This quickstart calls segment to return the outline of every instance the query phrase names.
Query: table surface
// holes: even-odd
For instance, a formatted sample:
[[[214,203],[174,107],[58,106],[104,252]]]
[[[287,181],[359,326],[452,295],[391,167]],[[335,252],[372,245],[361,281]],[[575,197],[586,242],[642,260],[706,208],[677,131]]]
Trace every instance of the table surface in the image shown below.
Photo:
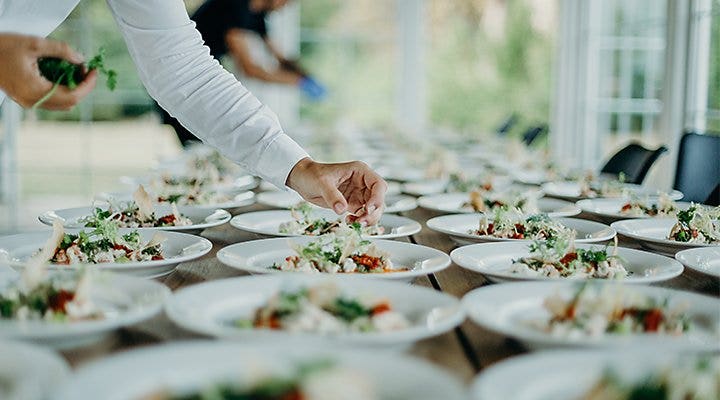
[[[460,327],[446,334],[419,342],[409,350],[410,354],[426,359],[444,368],[467,383],[481,370],[498,361],[527,351],[522,345],[510,338],[481,328],[466,320]],[[175,325],[162,314],[153,319],[119,330],[100,343],[84,348],[71,350],[63,353],[73,367],[119,352],[133,348],[173,341],[203,338],[207,337],[187,331]],[[195,261],[180,264],[176,270],[160,280],[170,288],[175,290],[200,282],[238,276],[243,276],[242,272],[224,265],[218,261],[214,254],[226,245],[261,238],[256,235],[241,231],[228,224],[202,231],[202,236],[208,238],[213,244],[213,249],[209,254]],[[460,298],[470,290],[490,283],[481,275],[461,268],[453,264],[447,269],[436,274],[416,279],[414,284],[432,287]],[[426,220],[440,214],[419,208],[402,214],[423,224],[423,231],[404,240],[438,249],[448,253],[456,247],[446,235],[429,230],[425,225]],[[718,296],[720,292],[718,281],[687,269],[681,276],[656,285]],[[260,205],[253,205],[240,210],[244,212],[270,209]],[[626,238],[621,238],[621,246],[638,248],[637,244]],[[590,215],[581,214],[580,218],[593,219]]]

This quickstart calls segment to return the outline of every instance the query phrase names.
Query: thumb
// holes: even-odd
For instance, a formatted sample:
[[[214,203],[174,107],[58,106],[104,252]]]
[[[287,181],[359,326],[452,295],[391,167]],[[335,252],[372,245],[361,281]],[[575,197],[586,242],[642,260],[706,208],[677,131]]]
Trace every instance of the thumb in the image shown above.
[[[323,199],[328,207],[332,208],[337,214],[343,213],[347,208],[347,202],[342,193],[338,190],[336,186],[326,181],[320,181],[320,191]]]
[[[71,48],[67,43],[53,40],[43,39],[40,43],[38,50],[41,56],[50,57],[54,57],[67,60],[73,63],[80,64],[83,62],[83,57]]]

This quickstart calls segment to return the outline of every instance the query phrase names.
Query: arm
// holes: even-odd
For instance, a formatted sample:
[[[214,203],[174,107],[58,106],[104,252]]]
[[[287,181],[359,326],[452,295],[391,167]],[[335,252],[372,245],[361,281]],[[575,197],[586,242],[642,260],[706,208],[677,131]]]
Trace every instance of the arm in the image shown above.
[[[254,63],[247,45],[246,35],[250,34],[240,29],[235,28],[228,31],[226,35],[226,42],[229,50],[237,67],[243,71],[247,76],[268,82],[296,85],[301,77],[297,73],[281,69],[273,71],[268,71]]]
[[[280,187],[284,186],[290,171],[298,161],[308,156],[306,152],[283,132],[276,115],[266,106],[261,103],[211,56],[194,24],[189,18],[181,0],[107,0],[126,42],[129,52],[137,67],[139,75],[150,95],[166,110],[197,136],[210,145],[220,150],[224,156]]]
[[[276,59],[279,63],[282,70],[295,73],[301,77],[304,77],[309,75],[306,71],[299,66],[296,61],[285,58],[279,50],[273,41],[272,41],[268,37],[264,38],[264,42],[270,52]]]
[[[360,222],[374,223],[381,217],[387,184],[363,163],[323,164],[311,160],[305,151],[284,133],[275,114],[262,104],[211,56],[194,24],[189,18],[181,0],[107,0],[126,41],[129,52],[137,67],[139,75],[149,93],[158,103],[192,132],[233,161],[280,187],[287,185],[315,204],[332,208],[337,212],[349,211],[358,214]]]

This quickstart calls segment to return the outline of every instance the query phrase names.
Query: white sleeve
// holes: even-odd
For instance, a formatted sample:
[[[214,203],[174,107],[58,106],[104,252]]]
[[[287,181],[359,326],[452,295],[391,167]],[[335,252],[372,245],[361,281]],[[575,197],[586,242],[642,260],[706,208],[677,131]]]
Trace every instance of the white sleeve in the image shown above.
[[[156,101],[188,129],[208,144],[218,149],[223,155],[279,187],[284,187],[288,174],[297,162],[307,156],[306,152],[288,136],[284,134],[276,114],[255,97],[211,56],[194,24],[189,18],[182,0],[107,0],[127,44],[128,50],[136,65],[141,79],[149,93]]]

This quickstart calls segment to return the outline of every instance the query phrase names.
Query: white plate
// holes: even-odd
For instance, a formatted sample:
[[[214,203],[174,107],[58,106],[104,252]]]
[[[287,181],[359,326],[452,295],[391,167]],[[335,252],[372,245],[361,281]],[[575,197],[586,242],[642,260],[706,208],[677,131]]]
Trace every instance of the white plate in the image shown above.
[[[391,168],[383,166],[377,169],[377,171],[384,179],[392,181],[401,182],[414,182],[421,181],[427,179],[424,171],[415,168],[405,167],[399,167]]]
[[[709,275],[715,278],[720,278],[720,247],[703,247],[701,248],[690,249],[681,251],[675,254],[675,258],[685,266],[696,271]]]
[[[249,232],[267,236],[286,237],[303,236],[296,234],[288,234],[279,232],[279,224],[294,220],[290,211],[284,210],[274,210],[272,211],[261,211],[241,214],[232,218],[231,225],[236,228]],[[389,239],[409,236],[418,233],[421,229],[421,225],[415,221],[408,218],[394,215],[383,215],[379,221],[379,225],[385,228],[385,233],[381,235],[370,236],[368,237],[379,239]],[[330,210],[317,208],[312,211],[313,218],[323,218],[329,221],[336,220],[341,217]]]
[[[685,243],[667,239],[669,232],[676,222],[676,218],[661,218],[657,219],[632,219],[614,222],[610,225],[620,234],[636,240],[644,247],[664,254],[673,255],[678,251],[693,248],[720,246],[719,244]]]
[[[231,201],[212,204],[205,204],[189,205],[186,207],[202,210],[214,211],[216,209],[224,209],[230,212],[238,208],[254,204],[255,200],[255,195],[253,192],[249,191],[227,190],[229,191],[222,191],[232,197]],[[128,192],[112,192],[108,193],[101,193],[95,196],[95,200],[106,201],[109,199],[113,199],[117,201],[126,202],[132,200],[132,193]]]
[[[405,193],[416,196],[424,196],[443,193],[446,192],[449,185],[449,179],[430,179],[414,182],[409,182],[402,184],[401,191]],[[508,176],[498,175],[492,177],[493,186],[493,190],[498,191],[502,191],[511,189],[512,180]]]
[[[640,219],[657,218],[659,217],[639,216],[628,216],[620,213],[621,208],[628,203],[628,199],[605,198],[603,199],[585,199],[577,201],[576,205],[583,211],[596,216],[609,223],[626,219]],[[691,203],[687,202],[677,202],[678,208],[682,210],[685,210],[691,206]],[[652,203],[657,202],[657,197],[647,199],[647,203]]]
[[[218,251],[217,256],[218,260],[231,267],[255,274],[283,274],[294,273],[274,270],[268,268],[275,263],[281,263],[286,257],[296,254],[291,248],[291,243],[303,246],[318,238],[314,237],[294,237],[257,240],[239,243],[228,246]],[[391,260],[395,266],[413,268],[408,271],[382,273],[360,274],[355,275],[376,279],[380,278],[408,280],[417,277],[440,271],[448,267],[450,263],[450,256],[438,250],[424,246],[391,240],[372,240],[380,249],[391,253]]]
[[[537,280],[550,281],[573,280],[582,280],[578,278],[555,278],[527,276],[511,272],[512,261],[529,255],[528,242],[517,242],[502,242],[477,244],[461,247],[452,251],[451,256],[454,263],[462,267],[483,274],[493,282]],[[677,261],[667,257],[643,251],[619,247],[618,254],[625,262],[626,269],[633,274],[621,280],[628,283],[649,283],[667,280],[682,274],[683,266]],[[601,249],[606,246],[587,244],[578,244],[575,248],[592,249]]]
[[[173,231],[198,232],[204,229],[222,225],[226,223],[231,219],[231,215],[226,210],[220,209],[200,209],[190,206],[179,206],[178,210],[180,214],[192,220],[193,224],[186,226],[152,227],[146,229]],[[42,223],[52,226],[53,220],[58,219],[63,222],[63,226],[67,229],[83,228],[86,225],[78,220],[94,214],[95,208],[100,208],[107,211],[107,204],[95,206],[71,208],[44,212],[38,218]],[[172,214],[171,206],[167,205],[154,205],[155,213],[156,217]]]
[[[674,347],[716,351],[720,349],[720,313],[720,299],[688,292],[644,285],[629,285],[625,286],[611,282],[595,282],[596,285],[608,285],[610,290],[619,290],[647,295],[661,302],[668,300],[670,308],[682,307],[688,315],[694,328],[682,335],[642,334],[586,336],[557,336],[533,326],[533,323],[541,323],[550,318],[550,313],[543,308],[544,299],[557,294],[570,299],[584,283],[562,282],[519,282],[499,285],[491,285],[473,290],[464,296],[462,303],[470,319],[475,323],[485,328],[517,339],[532,348],[542,348],[564,346],[603,347],[632,347],[641,345],[652,346],[658,349]]]
[[[208,187],[215,190],[226,190],[247,191],[256,188],[258,185],[258,181],[256,177],[248,174],[241,174],[230,178],[229,182],[225,183],[219,183]],[[148,190],[149,190],[155,186],[153,182],[158,182],[162,179],[162,175],[155,176],[144,176],[136,177],[124,176],[120,177],[120,182],[124,184],[129,185],[135,188],[139,185],[145,185]],[[181,173],[164,174],[173,177],[181,178],[188,175]]]
[[[581,186],[579,182],[573,181],[556,181],[554,182],[547,182],[541,186],[546,195],[573,201],[584,199],[586,197],[581,197]],[[656,197],[660,194],[661,190],[634,184],[623,184],[624,188],[631,194],[640,198],[651,197]],[[682,192],[674,190],[667,194],[673,200],[680,200],[683,196]],[[628,197],[626,196],[617,196],[620,197]]]
[[[469,232],[477,229],[479,225],[479,219],[483,214],[478,213],[476,214],[464,214],[448,215],[432,218],[425,223],[431,229],[449,235],[452,240],[460,245],[489,242],[503,242],[507,241],[516,242],[528,242],[531,240],[525,239],[509,239],[499,238],[489,235],[477,235]],[[606,225],[596,222],[573,218],[556,218],[560,223],[565,226],[576,231],[576,243],[584,243],[603,242],[613,239],[616,234],[615,230]]]
[[[75,348],[97,342],[116,329],[134,324],[152,317],[160,311],[165,300],[170,295],[170,290],[165,286],[157,282],[119,274],[102,273],[98,271],[92,275],[90,295],[92,302],[107,311],[109,315],[104,319],[73,322],[0,320],[0,338],[30,341],[60,349]]]
[[[356,276],[320,276],[306,275],[290,277],[286,275],[268,275],[227,279],[194,285],[176,292],[166,304],[165,310],[170,319],[185,329],[216,337],[244,340],[265,339],[283,342],[293,337],[323,337],[330,341],[358,346],[400,346],[405,348],[417,341],[445,333],[460,324],[465,318],[458,299],[430,288],[404,284],[399,282],[363,279]],[[406,316],[411,323],[411,327],[393,332],[320,334],[305,334],[265,329],[246,329],[234,327],[231,322],[239,318],[252,319],[257,308],[266,304],[270,297],[281,291],[304,289],[327,284],[336,285],[342,295],[355,298],[359,297],[389,301],[394,310]]]
[[[0,345],[0,383],[0,398],[7,400],[42,400],[50,398],[70,374],[70,370],[65,361],[56,354],[41,347],[10,341],[2,341]]]
[[[264,205],[271,207],[289,209],[304,201],[300,195],[293,191],[281,191],[278,190],[259,193],[256,197],[258,203]],[[409,211],[417,208],[417,202],[413,197],[404,195],[394,194],[387,194],[385,200],[386,207],[384,213],[396,213]],[[319,207],[313,205],[313,207]]]
[[[449,193],[442,194],[419,197],[418,202],[419,206],[433,211],[445,213],[476,213],[470,206],[462,206],[470,200],[470,193]],[[572,203],[562,200],[547,198],[538,198],[537,205],[541,213],[545,213],[552,217],[567,217],[576,215],[580,213],[580,209]],[[541,195],[537,190],[530,190],[526,192],[536,192]]]
[[[415,358],[395,353],[345,349],[297,340],[285,342],[256,343],[245,345],[239,343],[198,341],[177,343],[127,351],[81,367],[70,381],[56,396],[55,400],[97,399],[130,400],[145,398],[152,394],[164,391],[187,393],[220,383],[253,381],[266,376],[288,376],[299,365],[322,361],[328,361],[339,367],[354,371],[366,377],[380,399],[449,400],[466,400],[466,390],[458,380],[432,364]],[[331,386],[332,393],[329,398],[341,399],[348,381],[343,380],[339,387],[337,381],[322,380]]]
[[[667,368],[671,368],[688,355],[678,350],[665,350],[661,351],[643,346],[630,352],[623,350],[558,350],[550,352],[538,352],[511,358],[491,366],[480,374],[472,385],[471,393],[474,400],[502,399],[527,400],[572,400],[584,398],[609,370],[621,377],[623,382],[636,383],[644,382],[647,377]],[[538,373],[538,371],[565,371],[568,373]],[[517,384],[519,377],[522,377],[522,384]]]
[[[208,240],[198,236],[176,232],[164,232],[160,233],[166,240],[162,245],[162,252],[165,260],[119,263],[103,263],[97,265],[100,270],[128,274],[148,278],[154,278],[171,273],[178,264],[199,258],[208,253],[212,248],[212,243]],[[37,232],[0,237],[0,262],[6,262],[16,269],[22,269],[25,262],[43,246],[50,236],[50,231]],[[137,229],[141,237],[141,242],[147,243],[158,231],[141,228]],[[50,269],[57,270],[77,269],[77,266],[57,265],[50,265]],[[133,231],[133,229],[120,229],[121,234],[125,234]],[[78,230],[72,230],[65,233],[77,233]]]

